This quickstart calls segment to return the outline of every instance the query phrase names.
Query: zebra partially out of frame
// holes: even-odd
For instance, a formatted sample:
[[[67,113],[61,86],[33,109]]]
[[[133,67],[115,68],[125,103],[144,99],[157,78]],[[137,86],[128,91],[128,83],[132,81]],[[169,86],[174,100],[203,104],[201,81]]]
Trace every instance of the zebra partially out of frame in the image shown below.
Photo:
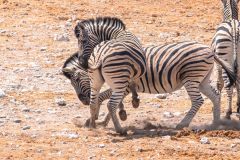
[[[100,90],[105,81],[112,90],[112,94],[108,102],[107,106],[113,122],[116,132],[122,134],[126,134],[126,130],[122,128],[116,115],[116,110],[124,97],[126,95],[126,91],[129,86],[134,86],[135,81],[145,74],[146,70],[146,65],[143,48],[136,36],[131,33],[126,31],[124,23],[120,19],[108,17],[98,17],[100,18],[86,20],[79,22],[75,28],[75,34],[78,40],[79,51],[79,62],[82,67],[88,69],[88,72],[90,79],[91,92],[90,97],[90,109],[91,117],[90,121],[89,126],[95,128],[96,124],[95,123],[96,116],[98,113],[99,104],[98,99]],[[94,52],[95,47],[102,50],[101,52]],[[97,44],[101,44],[101,48],[97,47]]]
[[[197,112],[202,104],[204,100],[199,92],[201,92],[207,96],[212,102],[214,106],[213,113],[214,122],[217,122],[220,118],[220,96],[212,86],[210,85],[209,78],[212,72],[213,67],[214,63],[214,59],[223,66],[223,67],[229,75],[230,79],[234,81],[233,73],[228,68],[225,63],[220,60],[213,54],[211,49],[207,46],[194,42],[183,42],[179,43],[175,43],[150,47],[145,48],[145,52],[147,65],[147,71],[143,77],[142,76],[138,82],[137,80],[136,86],[137,92],[148,93],[152,94],[165,93],[169,93],[177,90],[184,86],[188,93],[192,103],[191,109],[189,111],[182,121],[177,125],[178,129],[189,126],[190,123],[194,116]],[[67,72],[65,74],[71,73],[73,76],[76,69],[73,67],[67,68],[63,68],[63,72]],[[80,84],[82,80],[89,77],[77,77],[77,78],[70,78],[71,81],[74,81],[78,78],[77,82],[71,84],[79,83]],[[81,89],[84,86],[78,85],[73,85],[76,91],[80,92],[76,94],[82,94]],[[87,84],[88,90],[84,95],[89,97],[90,89],[89,85],[90,83],[90,79]],[[107,125],[110,118],[109,113],[102,124]],[[111,94],[109,93],[108,97],[104,97],[104,99],[110,98]],[[96,51],[102,48],[97,47]],[[67,62],[69,63],[72,61],[71,59]],[[102,98],[100,94],[100,100]]]
[[[222,0],[223,8],[223,21],[224,22],[219,25],[215,34],[212,41],[212,46],[213,50],[218,57],[230,65],[234,71],[235,77],[240,78],[239,66],[240,60],[239,53],[240,49],[239,42],[239,30],[240,24],[238,20],[238,8],[237,3],[240,1],[236,0]],[[227,76],[225,71],[222,71],[222,67],[219,65],[217,65],[218,76],[217,81],[217,87],[220,93],[223,87],[226,89],[227,95],[228,106],[225,118],[229,119],[231,118],[232,110],[232,102],[233,86],[228,86],[229,81],[228,76]],[[240,113],[240,84],[236,81],[235,84],[237,91],[237,113]]]

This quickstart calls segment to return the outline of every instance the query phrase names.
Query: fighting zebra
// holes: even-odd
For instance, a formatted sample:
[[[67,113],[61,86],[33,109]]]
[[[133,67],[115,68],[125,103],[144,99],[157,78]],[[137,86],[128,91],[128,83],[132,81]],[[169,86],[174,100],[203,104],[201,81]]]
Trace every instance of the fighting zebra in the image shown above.
[[[203,103],[204,99],[202,98],[201,93],[207,96],[212,102],[214,106],[213,113],[214,123],[220,119],[220,95],[216,91],[210,84],[209,80],[214,64],[214,59],[223,66],[223,67],[229,75],[230,79],[234,82],[234,77],[232,72],[224,62],[220,60],[214,55],[212,51],[208,46],[200,44],[196,42],[182,42],[178,43],[175,43],[150,47],[145,48],[145,53],[147,65],[146,64],[147,72],[135,83],[137,91],[138,92],[154,94],[165,93],[169,93],[175,91],[179,89],[183,86],[185,87],[191,100],[192,104],[191,108],[187,114],[181,122],[177,126],[178,129],[189,126],[191,121]],[[66,75],[70,72],[74,73],[76,70],[71,68],[67,69],[62,68]],[[81,89],[84,86],[78,85],[73,85],[74,88],[80,88],[75,90],[81,91],[76,94],[82,94]],[[102,124],[107,125],[110,118],[109,113]],[[81,83],[81,79],[86,79],[86,77],[77,77],[80,79],[75,83]],[[101,45],[94,50],[97,52],[102,49]],[[71,81],[73,81],[77,78],[70,78]],[[90,91],[90,86],[88,91],[87,96]],[[110,98],[110,94],[109,97],[104,97],[105,99]],[[91,82],[89,80],[88,84]],[[101,95],[99,98],[101,99]]]
[[[85,105],[89,105],[90,103],[90,95],[91,91],[90,84],[90,79],[86,70],[79,65],[78,54],[78,52],[76,52],[68,58],[64,63],[62,70],[63,75],[70,80],[71,84],[75,90],[77,94],[79,100]],[[112,94],[112,90],[108,89],[103,92],[100,93],[99,98],[99,104],[100,104],[105,100],[110,98]],[[119,113],[120,119],[124,121],[125,120],[127,119],[127,115],[123,105],[122,102],[119,105],[120,112]],[[139,104],[139,99],[136,99],[137,95],[137,93],[133,93],[133,99],[132,104],[134,108],[137,108]],[[96,119],[98,119],[99,111],[99,107],[96,114]],[[90,121],[89,122],[90,118],[87,122],[86,120],[85,126],[88,126]],[[127,90],[128,93],[126,95],[131,91]]]
[[[99,104],[98,99],[100,90],[105,81],[112,90],[112,94],[108,102],[107,106],[113,122],[116,132],[122,134],[126,134],[126,130],[122,128],[116,115],[116,110],[122,100],[126,94],[126,91],[129,86],[134,86],[135,81],[145,74],[146,70],[146,65],[143,48],[136,36],[131,33],[126,31],[124,23],[120,19],[108,17],[98,17],[100,18],[84,20],[78,23],[75,28],[75,34],[78,40],[79,54],[79,62],[82,67],[89,70],[88,72],[90,79],[91,92],[90,97],[90,109],[91,117],[90,121],[89,126],[95,128],[95,120],[98,112]],[[102,50],[101,52],[93,52],[96,47]],[[101,44],[101,48],[97,47],[99,43]]]
[[[239,69],[238,67],[240,62],[240,58],[238,55],[240,47],[239,46],[239,29],[240,25],[238,19],[238,7],[237,5],[239,1],[237,0],[222,0],[223,8],[223,23],[220,24],[217,29],[212,41],[212,46],[213,50],[218,57],[231,65],[234,71],[235,77],[239,78],[240,74]],[[228,119],[232,118],[231,117],[232,111],[232,102],[233,86],[228,86],[229,81],[228,76],[227,76],[225,71],[222,71],[222,67],[221,66],[217,64],[217,87],[219,91],[220,92],[221,92],[223,87],[226,88],[228,105],[227,110],[225,117]],[[237,113],[240,113],[240,85],[236,80],[235,84],[237,91]]]

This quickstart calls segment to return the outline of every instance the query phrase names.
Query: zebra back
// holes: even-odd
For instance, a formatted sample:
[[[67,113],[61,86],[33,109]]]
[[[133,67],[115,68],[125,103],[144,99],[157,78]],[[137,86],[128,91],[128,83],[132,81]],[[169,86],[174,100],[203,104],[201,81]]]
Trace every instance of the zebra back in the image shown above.
[[[120,19],[113,17],[99,17],[95,19],[92,19],[84,20],[78,23],[75,28],[75,36],[77,37],[78,41],[79,49],[83,51],[79,53],[79,58],[82,57],[82,60],[80,61],[80,65],[82,63],[85,68],[87,68],[87,62],[95,46],[100,43],[104,41],[110,40],[116,38],[119,33],[125,30],[125,25]]]
[[[232,20],[233,19],[238,20],[238,8],[237,3],[238,5],[239,0],[222,0],[223,6],[223,21],[227,22],[228,21]]]

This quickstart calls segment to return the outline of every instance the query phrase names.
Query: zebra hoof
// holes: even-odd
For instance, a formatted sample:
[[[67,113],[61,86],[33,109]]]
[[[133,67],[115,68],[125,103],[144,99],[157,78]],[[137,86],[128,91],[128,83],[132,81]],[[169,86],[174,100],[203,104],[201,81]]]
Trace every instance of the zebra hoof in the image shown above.
[[[140,103],[140,99],[138,98],[133,98],[132,103],[133,108],[138,108]]]
[[[87,119],[84,125],[84,127],[89,128],[96,128],[96,125],[94,120],[92,123],[90,119]]]
[[[188,127],[188,125],[182,124],[178,124],[176,127],[177,130],[180,130],[186,127]]]
[[[116,132],[118,133],[122,136],[127,136],[127,130],[126,129],[122,129],[119,131]]]
[[[128,120],[127,119],[127,114],[125,110],[120,110],[119,112],[119,116],[122,121]]]

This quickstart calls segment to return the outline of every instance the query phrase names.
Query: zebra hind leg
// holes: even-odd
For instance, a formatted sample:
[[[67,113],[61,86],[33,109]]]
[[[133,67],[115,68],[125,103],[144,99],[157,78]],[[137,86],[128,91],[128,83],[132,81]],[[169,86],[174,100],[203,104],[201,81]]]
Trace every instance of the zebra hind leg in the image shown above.
[[[222,75],[222,69],[221,65],[217,64],[217,88],[220,94],[224,86],[224,83]]]
[[[185,127],[188,127],[194,117],[202,104],[203,104],[204,101],[199,90],[199,83],[195,81],[194,82],[188,81],[184,84],[184,85],[187,91],[192,103],[191,107],[187,114],[183,119],[176,127],[177,129],[181,129]]]
[[[227,99],[228,105],[225,117],[227,119],[231,119],[232,111],[232,99],[233,87],[227,87],[226,89],[227,95]]]
[[[209,77],[211,76],[209,76],[205,78],[201,83],[199,88],[202,93],[212,101],[213,105],[213,124],[218,124],[219,120],[220,120],[221,106],[220,107],[221,100],[221,96],[217,90],[210,85]]]
[[[134,108],[138,108],[140,103],[140,100],[138,95],[136,91],[136,87],[135,83],[133,83],[130,85],[130,89],[132,93],[132,105]]]

